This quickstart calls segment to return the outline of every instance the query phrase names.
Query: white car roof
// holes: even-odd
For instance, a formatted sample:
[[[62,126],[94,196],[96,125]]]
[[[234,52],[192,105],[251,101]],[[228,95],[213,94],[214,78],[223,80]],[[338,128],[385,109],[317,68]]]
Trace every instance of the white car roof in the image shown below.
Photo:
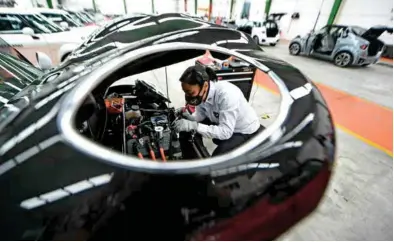
[[[37,12],[30,10],[32,9],[18,8],[7,8],[1,7],[0,9],[0,13],[18,14],[36,14]]]
[[[43,8],[32,8],[32,11],[35,11],[41,13],[47,13],[62,14],[67,14],[67,12],[63,10],[59,9],[55,9]]]

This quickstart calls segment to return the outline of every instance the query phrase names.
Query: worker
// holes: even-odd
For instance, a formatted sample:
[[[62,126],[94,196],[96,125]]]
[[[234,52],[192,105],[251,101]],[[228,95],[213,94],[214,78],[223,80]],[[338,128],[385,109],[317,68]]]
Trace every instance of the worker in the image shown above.
[[[213,143],[217,145],[216,149],[213,151],[212,156],[216,156],[232,150],[248,140],[256,134],[262,129],[257,114],[248,102],[239,88],[231,83],[224,81],[214,82],[210,79],[206,69],[202,66],[197,64],[186,69],[180,78],[182,88],[185,93],[185,99],[187,104],[196,106],[195,112],[191,115],[186,109],[182,113],[183,118],[176,121],[174,127],[177,132],[188,132],[195,131],[203,137],[212,139]]]

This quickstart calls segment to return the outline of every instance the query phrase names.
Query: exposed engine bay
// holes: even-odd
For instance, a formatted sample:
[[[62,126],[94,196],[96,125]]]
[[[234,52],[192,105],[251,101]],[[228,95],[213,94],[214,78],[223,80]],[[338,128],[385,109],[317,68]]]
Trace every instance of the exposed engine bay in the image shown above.
[[[209,156],[203,144],[201,139],[194,138],[194,134],[178,134],[170,125],[177,119],[178,119],[175,108],[167,107],[170,101],[164,94],[148,83],[142,80],[136,80],[134,85],[122,85],[109,87],[104,97],[105,109],[100,118],[90,118],[87,122],[86,129],[91,131],[93,126],[103,126],[102,135],[99,139],[100,143],[112,149],[117,150],[128,155],[138,156],[141,159],[149,159],[164,162],[174,160],[184,159],[203,158]],[[105,122],[101,124],[99,119],[103,119],[105,115]],[[187,153],[187,157],[184,157],[183,153]]]

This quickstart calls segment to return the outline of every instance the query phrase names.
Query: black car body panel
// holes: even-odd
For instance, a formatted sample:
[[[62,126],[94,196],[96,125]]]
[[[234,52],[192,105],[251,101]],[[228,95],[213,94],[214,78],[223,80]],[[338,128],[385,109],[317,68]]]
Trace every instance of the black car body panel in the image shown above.
[[[0,228],[2,240],[43,239],[81,240],[90,239],[103,240],[108,239],[131,240],[135,239],[170,240],[198,239],[207,240],[263,240],[274,239],[312,211],[319,203],[329,180],[336,147],[334,127],[329,110],[319,91],[303,74],[289,64],[264,54],[251,38],[238,31],[224,28],[207,27],[205,28],[181,30],[175,33],[159,36],[152,36],[147,40],[103,53],[97,56],[71,58],[59,67],[33,82],[32,88],[36,90],[13,98],[7,106],[0,109],[0,190],[2,191]],[[267,73],[279,77],[290,92],[300,88],[305,89],[304,96],[293,97],[290,112],[282,126],[282,137],[271,149],[264,149],[263,144],[250,151],[250,156],[261,157],[260,164],[281,163],[273,183],[263,189],[259,180],[249,181],[234,190],[236,195],[229,195],[234,189],[231,184],[237,179],[244,179],[245,171],[234,172],[234,167],[229,167],[222,171],[212,171],[211,175],[180,175],[152,174],[123,169],[87,155],[65,141],[57,120],[66,95],[79,84],[108,62],[117,60],[127,53],[140,48],[168,43],[178,44],[182,42],[215,45],[236,50],[259,61],[269,69]],[[186,224],[178,210],[187,205],[190,221]],[[226,186],[219,189],[211,183],[213,176]],[[179,61],[186,57],[164,58],[163,62]],[[80,187],[84,184],[91,189],[85,190]],[[199,213],[194,212],[190,207],[195,207]],[[76,192],[79,183],[81,192]]]
[[[383,33],[387,31],[388,33],[392,34],[393,32],[393,28],[391,27],[392,28],[385,26],[375,26],[365,31],[361,36],[362,37],[368,40],[373,40],[379,38]]]
[[[200,29],[206,27],[222,27],[193,18],[187,15],[174,13],[169,13],[157,15],[137,14],[116,19],[98,30],[94,33],[71,54],[70,59],[81,56],[92,55],[103,53],[114,48],[121,48],[125,45],[151,38],[156,38],[165,36],[169,36],[174,33],[192,29]]]

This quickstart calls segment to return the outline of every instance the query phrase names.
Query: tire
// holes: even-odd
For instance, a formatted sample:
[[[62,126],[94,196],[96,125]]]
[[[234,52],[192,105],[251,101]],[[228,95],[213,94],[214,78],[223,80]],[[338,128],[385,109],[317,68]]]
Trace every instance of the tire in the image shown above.
[[[347,67],[351,65],[353,61],[353,57],[351,53],[347,51],[342,51],[340,52],[339,52],[335,55],[334,60],[333,59],[335,65],[341,67]]]
[[[289,47],[289,51],[291,55],[299,55],[301,51],[301,45],[298,43],[292,43]]]
[[[268,45],[272,46],[276,46],[276,43],[271,43]]]
[[[253,39],[257,45],[260,45],[259,40],[260,39],[256,36],[254,36]]]
[[[370,65],[371,64],[363,64],[360,66],[365,67],[366,67]]]

